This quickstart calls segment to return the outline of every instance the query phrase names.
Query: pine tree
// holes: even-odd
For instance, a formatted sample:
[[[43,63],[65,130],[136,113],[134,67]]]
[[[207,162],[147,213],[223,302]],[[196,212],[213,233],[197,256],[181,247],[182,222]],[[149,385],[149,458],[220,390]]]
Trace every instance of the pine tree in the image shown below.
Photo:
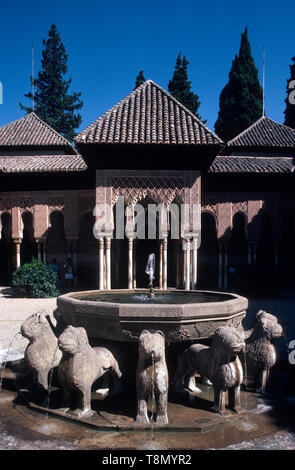
[[[288,95],[286,99],[285,98],[286,107],[284,112],[285,116],[285,120],[284,124],[294,129],[295,129],[295,104],[294,95],[295,81],[292,85],[290,82],[295,80],[295,56],[291,59],[294,63],[290,65],[290,78],[287,82],[287,93]]]
[[[134,90],[139,86],[146,81],[146,80],[144,76],[143,70],[141,70],[136,78],[136,81]]]
[[[199,97],[195,93],[191,91],[191,83],[188,79],[187,67],[189,63],[184,55],[182,59],[180,53],[179,53],[176,60],[175,70],[172,78],[169,82],[168,86],[168,90],[174,98],[181,102],[184,106],[192,112],[200,119],[202,119],[197,112],[200,105]]]
[[[251,49],[248,37],[247,26],[245,30],[241,35],[241,41],[239,55],[235,55],[229,75],[229,79],[227,83],[220,94],[218,119],[215,124],[215,132],[225,141],[230,140],[248,127],[260,118],[263,112],[263,91],[258,78],[258,71],[256,67],[251,53]]]
[[[75,129],[80,125],[82,120],[81,115],[75,112],[83,107],[83,102],[80,100],[81,92],[69,94],[69,90],[71,83],[71,77],[67,80],[63,77],[68,71],[67,62],[68,56],[62,43],[56,25],[52,24],[47,41],[43,39],[43,46],[41,66],[42,67],[38,74],[38,78],[34,80],[34,112],[43,120],[71,142],[76,134]],[[20,107],[28,112],[32,112],[32,108],[23,106],[20,102]],[[32,99],[32,94],[30,91],[25,97]]]

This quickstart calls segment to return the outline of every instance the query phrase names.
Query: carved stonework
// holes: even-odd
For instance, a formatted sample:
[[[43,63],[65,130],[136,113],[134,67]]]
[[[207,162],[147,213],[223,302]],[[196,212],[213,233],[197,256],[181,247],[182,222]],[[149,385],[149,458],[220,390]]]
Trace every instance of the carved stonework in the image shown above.
[[[232,216],[233,216],[238,212],[242,212],[247,218],[248,216],[248,201],[246,200],[243,201],[235,202],[232,203]]]
[[[58,211],[60,211],[64,209],[64,198],[62,197],[50,197],[48,200],[49,212]]]
[[[112,183],[113,187],[112,196],[112,204],[114,204],[119,196],[123,196],[127,204],[134,204],[147,197],[154,201],[157,203],[163,203],[169,205],[177,198],[183,201],[184,199],[184,178],[181,176],[176,176],[163,174],[155,176],[150,175],[146,176],[142,175],[136,176],[135,175],[129,176],[112,176]]]
[[[34,203],[33,198],[29,197],[24,197],[20,199],[20,201],[19,206],[22,213],[25,212],[29,212],[33,213],[34,209]]]
[[[0,212],[10,212],[12,208],[12,203],[11,199],[7,198],[0,198]]]

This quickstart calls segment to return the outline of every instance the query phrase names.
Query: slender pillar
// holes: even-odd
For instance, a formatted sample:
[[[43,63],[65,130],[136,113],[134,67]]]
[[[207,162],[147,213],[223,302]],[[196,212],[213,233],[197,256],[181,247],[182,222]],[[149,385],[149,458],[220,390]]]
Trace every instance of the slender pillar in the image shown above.
[[[167,239],[166,237],[163,241],[163,289],[166,290],[167,288]]]
[[[159,288],[162,289],[163,289],[163,242],[161,239],[160,244],[159,262]]]
[[[108,236],[108,238],[106,238],[106,290],[110,290],[111,288],[111,240]]]
[[[46,264],[47,262],[47,244],[45,239],[42,245],[43,251],[42,256],[43,254],[43,263]]]
[[[38,260],[42,261],[42,243],[39,241],[37,241],[37,248],[38,256]]]
[[[21,243],[21,239],[16,239],[14,240],[15,246],[15,251],[16,269],[17,269],[21,266],[20,251]]]
[[[132,289],[133,285],[133,238],[129,238],[128,243],[128,289]]]
[[[137,242],[133,243],[133,288],[136,289],[137,280],[136,279],[136,243]]]
[[[192,260],[192,289],[196,289],[197,287],[197,240],[195,237],[193,240]]]
[[[190,240],[186,240],[185,242],[186,250],[185,249],[186,255],[185,272],[186,272],[185,285],[185,290],[190,290]]]
[[[176,287],[179,288],[180,288],[180,265],[181,265],[180,261],[181,251],[180,247],[181,247],[180,243],[178,241],[177,246],[177,270]]]
[[[105,239],[101,238],[99,240],[99,290],[104,290],[104,240]]]
[[[185,288],[186,282],[186,249],[186,245],[184,239],[182,242],[182,250],[183,254],[182,259],[182,271],[183,277],[182,284],[183,288]]]

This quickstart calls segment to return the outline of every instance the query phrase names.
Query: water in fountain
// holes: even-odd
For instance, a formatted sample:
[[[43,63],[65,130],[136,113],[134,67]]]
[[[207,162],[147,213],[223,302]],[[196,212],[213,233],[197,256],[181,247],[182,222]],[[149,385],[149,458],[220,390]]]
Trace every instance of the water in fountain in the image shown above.
[[[52,383],[53,373],[54,366],[55,360],[56,355],[59,349],[59,346],[57,346],[54,352],[50,370],[49,372],[48,383],[48,391],[47,404],[46,408],[47,408],[45,417],[46,423],[48,420],[48,413],[50,405],[50,396]]]
[[[22,333],[20,331],[15,334],[10,342],[9,346],[8,347],[6,355],[3,366],[0,382],[0,391],[2,390],[2,386],[5,370],[9,355],[10,350],[13,342],[16,337],[20,334]]]
[[[146,267],[145,272],[149,277],[149,287],[152,288],[153,288],[153,284],[155,269],[155,254],[153,253],[151,253],[148,258],[148,261]]]

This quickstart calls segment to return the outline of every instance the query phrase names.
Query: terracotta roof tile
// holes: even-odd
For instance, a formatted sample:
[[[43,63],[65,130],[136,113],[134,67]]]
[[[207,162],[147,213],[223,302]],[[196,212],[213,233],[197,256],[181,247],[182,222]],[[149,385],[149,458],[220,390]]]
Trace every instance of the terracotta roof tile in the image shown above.
[[[33,112],[32,112],[21,118],[0,128],[0,146],[5,146],[9,147],[16,146],[57,146],[68,147],[70,153],[77,153],[71,143],[61,135],[43,121]]]
[[[218,144],[222,143],[221,139],[209,129],[191,112],[162,88],[151,80],[147,80],[83,131],[76,136],[74,140],[77,144],[83,143],[114,144],[118,143],[170,144]]]
[[[73,172],[86,170],[86,164],[80,155],[42,155],[26,156],[20,155],[22,156],[12,156],[0,157],[0,173],[19,173],[52,172]]]
[[[233,139],[227,143],[227,147],[243,146],[264,147],[295,147],[295,130],[293,129],[278,123],[264,116],[263,116],[252,125]]]
[[[233,156],[217,156],[209,168],[209,173],[289,173],[293,172],[295,168],[294,163],[294,159],[291,157],[261,157],[245,156],[241,157]]]

